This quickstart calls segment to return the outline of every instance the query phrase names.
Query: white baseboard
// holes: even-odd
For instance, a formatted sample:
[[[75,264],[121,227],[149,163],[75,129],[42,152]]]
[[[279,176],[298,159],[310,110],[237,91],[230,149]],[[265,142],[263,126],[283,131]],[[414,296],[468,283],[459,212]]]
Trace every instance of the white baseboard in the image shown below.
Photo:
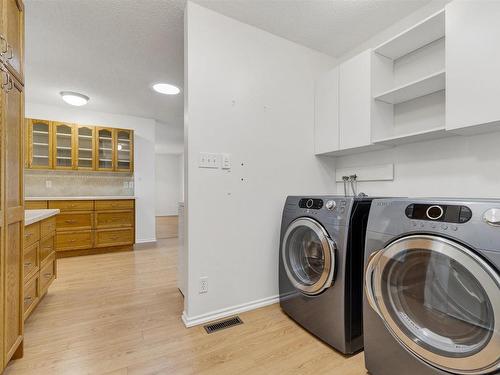
[[[147,243],[152,243],[157,242],[157,239],[156,238],[153,238],[149,239],[136,239],[136,244]]]
[[[238,305],[204,314],[192,317],[188,317],[185,310],[183,311],[182,318],[183,324],[188,328],[224,318],[241,313],[252,310],[267,306],[279,302],[279,295],[268,297],[262,299]]]

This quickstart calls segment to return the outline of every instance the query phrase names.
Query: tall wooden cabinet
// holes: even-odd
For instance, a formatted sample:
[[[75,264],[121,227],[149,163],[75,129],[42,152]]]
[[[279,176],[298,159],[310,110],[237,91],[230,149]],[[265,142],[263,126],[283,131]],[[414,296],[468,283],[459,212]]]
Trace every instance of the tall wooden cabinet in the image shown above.
[[[24,24],[23,19],[23,3],[19,0],[2,0],[0,8],[1,13],[0,42],[0,69],[1,79],[0,102],[1,114],[0,129],[1,133],[0,142],[0,177],[1,183],[0,206],[1,210],[0,219],[1,252],[0,257],[0,288],[1,292],[0,327],[0,370],[4,369],[10,359],[21,356],[23,348],[23,252],[24,230],[24,199],[23,184],[24,152],[23,146],[24,132],[23,57]]]

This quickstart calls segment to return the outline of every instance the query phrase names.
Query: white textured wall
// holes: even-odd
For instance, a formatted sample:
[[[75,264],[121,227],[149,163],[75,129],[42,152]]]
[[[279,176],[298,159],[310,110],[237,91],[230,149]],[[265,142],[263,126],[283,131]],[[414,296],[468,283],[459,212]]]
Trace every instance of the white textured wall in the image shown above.
[[[185,301],[185,318],[188,323],[211,316],[215,313],[273,300],[278,294],[278,262],[280,221],[286,195],[326,193],[334,189],[333,169],[330,160],[319,160],[314,155],[313,129],[314,125],[314,82],[318,75],[331,68],[334,62],[331,58],[268,33],[188,2],[185,28],[186,78],[185,85],[186,107],[185,132],[187,173],[186,200],[187,205],[188,291]],[[231,154],[232,166],[231,172],[198,168],[199,152],[224,152]],[[199,279],[204,276],[208,277],[208,294],[198,294]]]
[[[134,145],[134,161],[135,165],[134,178],[134,187],[136,198],[136,242],[156,241],[155,224],[155,127],[155,121],[151,119],[93,111],[67,106],[53,106],[29,102],[25,103],[25,116],[29,118],[35,118],[95,125],[133,129],[135,134]],[[92,196],[92,190],[87,193]]]
[[[181,183],[180,160],[181,156],[174,154],[156,154],[156,216],[170,216],[178,214],[178,203],[182,200],[181,195]]]

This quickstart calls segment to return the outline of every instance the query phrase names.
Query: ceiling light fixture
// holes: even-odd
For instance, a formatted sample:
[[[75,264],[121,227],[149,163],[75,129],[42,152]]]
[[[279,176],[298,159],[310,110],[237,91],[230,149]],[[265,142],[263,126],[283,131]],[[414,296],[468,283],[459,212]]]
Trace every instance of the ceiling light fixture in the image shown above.
[[[165,83],[157,83],[153,85],[153,88],[156,92],[167,95],[176,95],[180,93],[180,89],[177,87],[173,85]]]
[[[91,99],[87,96],[79,93],[68,91],[61,91],[60,94],[63,100],[67,103],[74,106],[82,106],[86,104]]]

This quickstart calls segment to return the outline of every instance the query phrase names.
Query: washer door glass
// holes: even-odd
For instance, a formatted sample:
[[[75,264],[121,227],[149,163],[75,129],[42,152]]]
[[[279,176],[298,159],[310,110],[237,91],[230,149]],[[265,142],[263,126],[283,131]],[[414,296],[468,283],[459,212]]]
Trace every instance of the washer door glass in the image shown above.
[[[288,276],[294,287],[304,293],[313,295],[320,293],[332,284],[333,280],[334,264],[334,246],[323,227],[317,221],[307,218],[300,218],[291,223],[284,235],[282,253],[284,266]]]
[[[390,244],[371,260],[378,263],[367,268],[374,270],[366,277],[371,277],[371,292],[376,309],[393,335],[418,356],[431,364],[445,370],[465,374],[490,372],[499,367],[500,357],[500,334],[499,330],[500,310],[500,283],[498,273],[478,256],[468,249],[454,242],[434,236],[411,236]]]

